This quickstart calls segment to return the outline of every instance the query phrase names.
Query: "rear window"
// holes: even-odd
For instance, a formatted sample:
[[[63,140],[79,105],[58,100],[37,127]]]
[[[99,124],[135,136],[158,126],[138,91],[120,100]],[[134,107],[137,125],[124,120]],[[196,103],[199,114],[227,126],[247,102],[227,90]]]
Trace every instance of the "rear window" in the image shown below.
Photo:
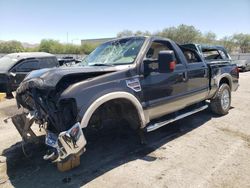
[[[202,51],[203,55],[205,59],[206,60],[221,59],[222,59],[222,58],[220,54],[217,50],[211,50],[207,51]]]
[[[220,60],[229,59],[228,55],[223,52],[222,50],[212,49],[206,50],[208,49],[202,49],[203,57],[204,55],[205,60]]]

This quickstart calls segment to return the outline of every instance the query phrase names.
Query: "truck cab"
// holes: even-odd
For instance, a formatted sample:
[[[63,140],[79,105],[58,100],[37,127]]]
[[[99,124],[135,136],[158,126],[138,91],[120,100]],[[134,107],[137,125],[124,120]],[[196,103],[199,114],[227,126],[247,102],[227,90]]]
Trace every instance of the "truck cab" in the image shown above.
[[[143,76],[141,79],[144,106],[147,110],[150,120],[186,107],[195,103],[205,100],[209,91],[209,82],[208,67],[197,52],[189,49],[181,48],[175,43],[167,39],[151,38],[149,41],[148,47],[143,58],[142,64],[144,68]],[[171,55],[173,60],[169,62],[165,56]],[[192,57],[189,62],[186,57],[188,53]],[[159,66],[155,68],[154,64]]]

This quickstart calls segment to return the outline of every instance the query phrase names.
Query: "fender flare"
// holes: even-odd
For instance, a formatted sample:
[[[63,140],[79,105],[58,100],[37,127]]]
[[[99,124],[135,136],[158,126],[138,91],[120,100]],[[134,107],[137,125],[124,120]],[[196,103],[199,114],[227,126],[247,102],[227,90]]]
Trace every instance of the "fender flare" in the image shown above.
[[[232,81],[233,83],[231,75],[227,73],[225,73],[216,78],[216,83],[219,89],[219,87],[220,81],[224,78],[228,79],[229,83],[229,86],[232,90]]]
[[[141,128],[144,128],[149,121],[149,120],[144,113],[144,111],[141,104],[136,97],[131,94],[127,92],[122,92],[114,92],[106,94],[96,99],[88,108],[85,112],[81,121],[81,128],[85,128],[87,127],[91,117],[98,107],[99,107],[106,102],[107,102],[114,99],[126,99],[130,101],[135,107],[137,110],[141,123]]]

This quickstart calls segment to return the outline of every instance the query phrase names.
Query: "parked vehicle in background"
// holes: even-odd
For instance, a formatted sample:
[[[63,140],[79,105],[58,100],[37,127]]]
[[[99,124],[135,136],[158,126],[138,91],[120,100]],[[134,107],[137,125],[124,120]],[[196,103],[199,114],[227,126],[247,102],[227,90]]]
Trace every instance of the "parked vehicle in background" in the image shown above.
[[[248,71],[250,71],[250,59],[246,60],[234,60],[234,61],[236,64],[239,70],[239,71],[243,72]]]
[[[132,129],[138,132],[142,142],[144,142],[143,131],[150,132],[170,123],[198,112],[207,108],[209,99],[213,113],[224,115],[228,113],[231,103],[231,91],[236,91],[238,87],[238,81],[239,75],[237,67],[229,61],[221,58],[225,55],[212,53],[215,47],[199,51],[196,44],[178,45],[173,40],[155,37],[129,37],[109,41],[99,46],[78,65],[70,68],[66,67],[40,71],[34,71],[26,77],[17,90],[16,98],[18,106],[25,108],[29,111],[12,117],[12,121],[25,141],[29,141],[36,138],[31,128],[34,121],[46,130],[46,143],[50,150],[43,159],[59,163],[71,160],[71,156],[80,156],[85,150],[86,140],[82,130],[85,129],[84,134],[92,130],[96,131],[110,125],[111,120],[117,124],[124,122],[128,122]]]
[[[234,63],[238,65],[236,66],[240,69],[238,70],[242,72],[246,71],[250,71],[250,53],[240,53],[236,54],[233,54],[232,57]]]
[[[64,66],[70,66],[81,62],[82,61],[74,58],[75,57],[70,56],[67,56],[63,57],[59,59],[58,60],[60,66],[66,65]]]
[[[7,97],[11,97],[12,93],[11,92],[16,90],[27,74],[32,71],[35,70],[46,68],[50,68],[54,67],[59,66],[59,64],[55,56],[51,54],[42,52],[31,52],[27,53],[23,52],[25,53],[12,53],[4,56],[0,58],[0,92],[3,92],[7,94]]]

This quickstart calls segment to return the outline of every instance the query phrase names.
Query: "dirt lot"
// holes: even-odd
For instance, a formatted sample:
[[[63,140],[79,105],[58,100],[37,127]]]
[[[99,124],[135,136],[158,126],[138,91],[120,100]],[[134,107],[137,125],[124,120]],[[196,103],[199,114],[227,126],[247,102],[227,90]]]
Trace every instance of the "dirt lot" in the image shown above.
[[[211,114],[209,110],[205,111],[184,119],[146,135],[148,142],[146,146],[141,146],[138,142],[137,136],[124,128],[106,130],[92,136],[88,141],[87,151],[81,158],[81,166],[67,173],[59,173],[54,165],[42,160],[42,155],[44,151],[43,146],[25,146],[25,150],[28,154],[32,154],[29,158],[25,157],[21,148],[21,139],[17,132],[11,123],[6,124],[2,123],[4,118],[16,112],[15,101],[11,100],[0,102],[0,154],[7,156],[7,162],[9,181],[0,187],[79,187],[83,186],[88,187],[190,187],[250,187],[250,88],[249,84],[250,80],[250,72],[240,74],[240,88],[233,96],[232,107],[229,114],[223,117],[218,117]]]

